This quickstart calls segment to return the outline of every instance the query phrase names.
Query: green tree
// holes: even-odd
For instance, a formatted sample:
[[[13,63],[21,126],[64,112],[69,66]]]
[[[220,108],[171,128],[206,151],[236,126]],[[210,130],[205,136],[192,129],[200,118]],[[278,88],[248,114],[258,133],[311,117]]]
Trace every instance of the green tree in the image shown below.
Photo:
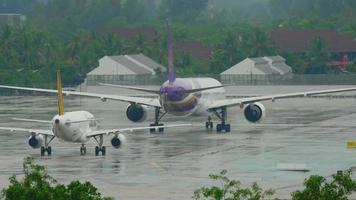
[[[332,179],[329,180],[321,176],[316,175],[312,176],[304,181],[305,188],[303,190],[299,190],[292,193],[292,199],[295,200],[345,200],[349,199],[349,195],[353,192],[356,192],[356,181],[352,179],[352,174],[350,170],[348,171],[339,173],[332,175]]]
[[[270,197],[274,194],[274,191],[270,189],[265,191],[260,188],[257,183],[253,183],[250,188],[245,188],[241,187],[241,183],[238,181],[229,179],[226,175],[227,171],[223,170],[218,174],[212,174],[208,176],[213,180],[221,182],[221,186],[204,187],[195,191],[194,194],[193,199],[198,200],[202,199],[225,200],[261,200]]]
[[[245,53],[247,52],[242,51],[241,41],[242,39],[240,34],[235,32],[229,31],[226,35],[226,36],[222,43],[218,45],[214,52],[212,60],[210,64],[210,68],[211,72],[216,73],[220,73],[225,69],[232,66],[233,65],[240,61],[244,58],[246,54]]]
[[[271,37],[268,30],[264,28],[260,27],[254,27],[250,26],[238,25],[235,31],[228,31],[225,37],[219,45],[215,48],[213,58],[210,64],[210,68],[212,72],[216,73],[220,73],[224,70],[239,62],[247,57],[251,57],[268,56],[276,54],[276,48],[272,41]]]
[[[135,54],[142,53],[147,55],[147,53],[151,52],[152,44],[152,42],[148,40],[145,36],[146,35],[139,33],[141,34],[136,35],[132,41],[130,41],[127,47],[127,53]]]
[[[326,66],[330,60],[330,54],[328,51],[328,46],[327,42],[324,38],[320,37],[316,37],[311,43],[306,53],[304,53],[304,59],[307,65],[306,66],[306,70],[305,68],[304,73],[313,74],[324,74],[330,72],[330,67]]]
[[[201,15],[203,11],[205,11],[207,6],[208,0],[193,0],[195,1],[189,0],[162,0],[161,7],[160,6],[161,17],[166,18],[168,17],[175,21],[193,22],[197,20],[197,18]]]
[[[133,23],[137,24],[137,22],[141,22],[144,18],[145,14],[145,8],[143,2],[139,0],[128,0],[123,3],[123,14],[129,24],[133,24]]]
[[[247,57],[254,57],[267,56],[272,55],[276,53],[276,48],[272,41],[272,39],[269,31],[263,28],[259,27],[252,27],[248,30],[243,32],[242,36],[241,37],[241,44],[242,48],[246,50]]]
[[[102,197],[95,186],[88,182],[82,183],[78,181],[73,181],[66,186],[61,184],[58,184],[56,180],[46,173],[45,167],[34,163],[32,157],[28,157],[24,159],[23,169],[24,177],[22,180],[17,180],[16,176],[12,176],[10,179],[10,184],[8,187],[3,189],[2,193],[5,200],[110,200],[113,198],[106,197]]]

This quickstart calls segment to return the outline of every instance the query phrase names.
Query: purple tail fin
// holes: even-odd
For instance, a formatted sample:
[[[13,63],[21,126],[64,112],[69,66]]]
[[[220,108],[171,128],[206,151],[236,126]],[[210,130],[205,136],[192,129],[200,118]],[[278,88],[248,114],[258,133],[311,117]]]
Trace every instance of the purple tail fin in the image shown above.
[[[175,81],[176,77],[176,76],[174,68],[174,64],[173,49],[173,33],[171,28],[170,21],[168,18],[166,21],[167,41],[168,59],[168,77],[169,83],[173,83]]]

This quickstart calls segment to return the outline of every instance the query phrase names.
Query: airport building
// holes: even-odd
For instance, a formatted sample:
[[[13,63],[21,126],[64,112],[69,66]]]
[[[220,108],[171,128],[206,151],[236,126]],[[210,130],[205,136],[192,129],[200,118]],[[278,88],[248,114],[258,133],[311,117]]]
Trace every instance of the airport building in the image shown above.
[[[286,77],[292,73],[292,68],[285,63],[286,60],[282,57],[278,55],[278,56],[247,58],[233,66],[220,74],[220,78],[222,82],[227,83],[233,83],[240,82],[245,83],[262,82],[266,82]]]
[[[25,25],[26,21],[26,16],[21,14],[15,13],[0,13],[0,25],[10,25],[21,26]]]
[[[146,56],[142,54],[136,54],[134,55],[123,55],[109,56],[105,56],[99,60],[99,66],[88,73],[86,81],[88,85],[96,85],[99,83],[109,83],[132,84],[132,83],[139,84],[144,84],[151,81],[156,76],[160,74],[165,74],[166,68]]]
[[[356,39],[349,35],[344,35],[339,33],[335,30],[288,30],[281,28],[282,29],[277,29],[272,32],[272,39],[278,48],[280,50],[284,52],[296,53],[301,54],[306,53],[316,38],[322,38],[325,42],[325,50],[331,53],[331,57],[333,61],[328,64],[330,66],[334,68],[338,72],[347,72],[347,68],[356,58]]]

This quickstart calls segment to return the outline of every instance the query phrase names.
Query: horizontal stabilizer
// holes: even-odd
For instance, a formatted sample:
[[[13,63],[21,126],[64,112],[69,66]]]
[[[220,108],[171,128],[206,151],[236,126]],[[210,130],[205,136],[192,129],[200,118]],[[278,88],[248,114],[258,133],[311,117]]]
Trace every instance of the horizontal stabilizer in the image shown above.
[[[103,119],[101,118],[93,118],[91,119],[82,120],[70,121],[66,121],[67,124],[78,123],[87,122],[94,121],[98,121]]]
[[[126,89],[138,91],[150,93],[156,94],[160,94],[160,91],[158,90],[147,89],[145,88],[134,87],[122,85],[110,84],[103,83],[99,83],[99,85],[106,86],[121,88]]]
[[[219,88],[221,88],[225,86],[223,85],[219,85],[221,86],[217,86],[202,88],[193,89],[189,90],[185,90],[185,93],[190,94],[190,93],[194,93],[203,91],[208,90]]]

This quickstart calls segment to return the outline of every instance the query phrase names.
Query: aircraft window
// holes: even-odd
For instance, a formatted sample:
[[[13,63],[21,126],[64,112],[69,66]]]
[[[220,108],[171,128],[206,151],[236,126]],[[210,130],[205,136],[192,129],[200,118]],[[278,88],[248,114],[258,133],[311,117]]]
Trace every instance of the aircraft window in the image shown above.
[[[94,120],[90,121],[89,126],[91,127],[95,127],[96,126],[96,122],[97,121]]]

